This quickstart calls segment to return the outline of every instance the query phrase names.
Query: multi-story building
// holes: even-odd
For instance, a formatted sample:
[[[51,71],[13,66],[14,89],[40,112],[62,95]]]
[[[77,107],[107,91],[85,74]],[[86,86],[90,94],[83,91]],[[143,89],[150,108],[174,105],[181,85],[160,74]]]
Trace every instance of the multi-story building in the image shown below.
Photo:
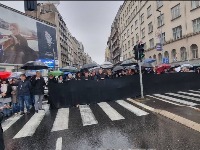
[[[26,11],[25,13],[32,16],[40,19],[45,20],[57,26],[56,30],[57,34],[57,45],[58,53],[59,67],[62,67],[70,65],[71,67],[74,63],[74,60],[73,55],[74,57],[73,42],[73,37],[69,31],[61,15],[54,4],[50,3],[46,3],[42,4],[39,3],[37,7],[37,11]]]
[[[109,48],[107,47],[105,50],[105,61],[109,61],[110,63],[111,59],[111,53]]]
[[[199,40],[200,36],[200,1],[124,1],[120,12],[120,21],[119,25],[120,31],[120,40],[121,56],[125,59],[133,59],[133,47],[140,42],[144,43],[145,47],[145,58],[155,58],[158,64],[162,63],[162,58],[168,58],[170,63],[179,63],[179,64],[187,62],[195,63],[199,62],[199,50],[200,44]],[[160,45],[160,42],[163,46],[162,51],[157,51],[156,45]]]
[[[111,57],[110,61],[114,64],[116,64],[120,62],[120,55],[121,51],[120,46],[119,31],[119,17],[121,9],[121,5],[117,13],[117,15],[116,15],[111,27],[111,33],[107,43],[109,49],[110,49],[111,53],[110,56],[111,54],[110,58]]]

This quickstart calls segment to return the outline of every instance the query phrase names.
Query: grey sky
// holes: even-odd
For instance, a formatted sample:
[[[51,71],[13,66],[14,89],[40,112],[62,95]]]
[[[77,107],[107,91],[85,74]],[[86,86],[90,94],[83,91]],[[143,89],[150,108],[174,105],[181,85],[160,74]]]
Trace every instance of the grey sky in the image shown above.
[[[111,25],[118,10],[120,5],[124,2],[122,1],[61,1],[59,6],[58,4],[58,9],[63,17],[69,30],[70,30],[71,34],[77,38],[77,40],[81,41],[84,46],[86,54],[87,53],[91,56],[93,60],[100,64],[104,62],[104,54],[107,43],[107,39],[110,34]],[[24,5],[23,1],[0,1],[0,3],[21,11],[24,12]]]

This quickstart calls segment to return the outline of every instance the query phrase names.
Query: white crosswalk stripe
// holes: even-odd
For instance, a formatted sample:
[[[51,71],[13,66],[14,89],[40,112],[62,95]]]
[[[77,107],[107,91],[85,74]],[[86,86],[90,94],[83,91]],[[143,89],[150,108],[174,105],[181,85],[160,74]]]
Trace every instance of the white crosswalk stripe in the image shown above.
[[[37,128],[41,122],[43,118],[45,115],[45,114],[49,108],[49,105],[44,105],[44,107],[45,111],[42,111],[38,113],[35,113],[31,118],[23,127],[14,137],[14,139],[19,138],[30,136],[32,136],[35,132]]]
[[[9,128],[23,116],[21,115],[16,115],[8,119],[4,122],[2,124],[3,133],[4,132]]]
[[[190,96],[180,95],[182,94],[170,93],[165,93],[168,95],[177,96],[178,97],[187,99],[197,101],[199,102],[200,100],[199,98],[195,98]]]
[[[200,93],[200,91],[190,90],[189,89],[190,92],[199,93]]]
[[[100,102],[102,103],[98,103],[98,104],[102,109],[108,116],[112,121],[117,120],[126,119],[121,115],[107,103],[105,102]]]
[[[69,108],[62,108],[58,110],[53,126],[53,127],[51,131],[51,132],[56,131],[58,131],[68,129],[69,115]]]
[[[196,97],[200,97],[200,94],[196,94],[192,93],[179,91],[178,93],[189,95],[196,96]],[[200,101],[200,100],[199,99],[199,101]]]
[[[172,97],[159,94],[155,94],[153,95],[159,97],[172,101],[177,102],[183,104],[189,105],[190,106],[194,106],[199,104],[191,102],[190,102],[183,100],[175,98]]]
[[[132,112],[138,116],[148,115],[149,113],[146,112],[128,103],[123,100],[117,100],[116,102],[125,108]]]
[[[79,107],[81,115],[83,126],[91,125],[96,124],[98,124],[98,122],[95,117],[93,113],[92,112],[92,111],[88,105],[80,105]]]

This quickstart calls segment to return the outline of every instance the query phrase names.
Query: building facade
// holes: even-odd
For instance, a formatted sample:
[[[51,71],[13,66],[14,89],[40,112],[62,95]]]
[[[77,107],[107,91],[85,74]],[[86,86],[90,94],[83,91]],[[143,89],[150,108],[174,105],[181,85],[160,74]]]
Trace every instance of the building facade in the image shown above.
[[[111,62],[111,53],[109,48],[108,46],[105,50],[105,61],[107,61]]]
[[[54,4],[50,3],[41,4],[39,3],[37,7],[37,11],[26,11],[25,13],[32,16],[40,19],[45,20],[57,26],[56,30],[57,34],[57,43],[59,67],[61,68],[67,66],[73,66],[80,67],[80,65],[83,65],[86,61],[86,56],[82,53],[84,53],[84,49],[83,44],[76,40],[72,35],[68,29],[61,15]]]
[[[144,43],[145,53],[145,58],[153,58],[157,60],[155,64],[161,64],[164,57],[165,58],[169,59],[169,63],[174,64],[178,63],[180,64],[188,62],[193,63],[198,63],[200,55],[199,52],[200,43],[197,41],[200,37],[200,1],[124,1],[123,5],[120,8],[119,23],[121,56],[122,56],[124,60],[129,59],[133,59],[133,46],[141,42]],[[162,51],[157,50],[156,45],[161,45],[160,44],[164,46]]]
[[[108,39],[108,40],[107,44],[110,51],[110,61],[114,64],[118,64],[120,61],[120,56],[121,52],[120,45],[119,30],[120,29],[119,27],[119,23],[120,23],[119,21],[120,17],[119,19],[121,9],[121,5],[120,7],[111,26],[111,33]]]

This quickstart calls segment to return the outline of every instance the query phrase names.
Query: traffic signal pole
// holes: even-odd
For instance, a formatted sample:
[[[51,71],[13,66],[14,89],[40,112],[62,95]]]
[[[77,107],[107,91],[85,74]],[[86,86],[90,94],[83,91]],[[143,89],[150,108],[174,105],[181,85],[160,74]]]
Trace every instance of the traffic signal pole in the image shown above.
[[[138,61],[139,69],[140,83],[141,94],[141,98],[144,98],[143,87],[143,81],[141,67],[141,62],[143,61],[139,60]],[[138,51],[138,56],[139,56],[139,49]],[[138,58],[139,58],[139,57],[138,57]]]

